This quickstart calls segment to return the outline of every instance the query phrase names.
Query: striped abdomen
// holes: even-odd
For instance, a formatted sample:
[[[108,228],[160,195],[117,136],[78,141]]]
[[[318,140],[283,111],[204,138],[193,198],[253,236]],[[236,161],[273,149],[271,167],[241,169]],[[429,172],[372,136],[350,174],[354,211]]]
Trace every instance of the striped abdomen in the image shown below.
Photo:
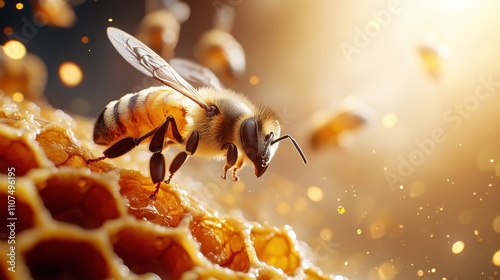
[[[128,93],[118,100],[110,102],[99,116],[95,124],[94,129],[93,139],[95,143],[103,145],[109,145],[123,138],[130,137],[139,137],[149,132],[164,123],[168,115],[174,116],[175,121],[182,136],[184,137],[186,124],[192,122],[191,118],[187,118],[186,113],[190,104],[190,100],[168,87],[163,86],[161,87],[151,87],[136,93]],[[173,139],[169,128],[167,135],[170,139]]]

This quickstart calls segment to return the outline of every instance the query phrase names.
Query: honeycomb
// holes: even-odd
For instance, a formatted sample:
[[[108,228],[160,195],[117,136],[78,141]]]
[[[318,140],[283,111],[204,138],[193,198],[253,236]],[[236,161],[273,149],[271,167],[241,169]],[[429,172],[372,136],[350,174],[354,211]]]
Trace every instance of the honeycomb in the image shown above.
[[[311,256],[303,242],[298,241],[292,229],[286,226],[280,228],[248,221],[240,217],[211,209],[196,194],[188,192],[182,185],[162,184],[156,200],[152,201],[149,196],[155,187],[149,178],[136,170],[118,167],[104,161],[86,165],[86,160],[103,150],[91,142],[92,121],[75,116],[70,116],[45,104],[28,101],[14,102],[9,96],[0,96],[0,210],[0,219],[9,226],[0,226],[0,279],[159,279],[297,279],[330,279],[305,256]]]

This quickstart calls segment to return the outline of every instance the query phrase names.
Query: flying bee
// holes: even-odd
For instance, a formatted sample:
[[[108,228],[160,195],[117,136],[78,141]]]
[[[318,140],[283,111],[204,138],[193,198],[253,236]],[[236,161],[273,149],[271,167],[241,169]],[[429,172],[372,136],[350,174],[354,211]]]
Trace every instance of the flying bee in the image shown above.
[[[94,127],[93,139],[95,143],[108,146],[101,157],[87,160],[87,164],[109,158],[116,158],[128,152],[145,140],[149,140],[149,149],[153,154],[150,159],[150,173],[153,183],[158,185],[150,198],[155,199],[161,183],[165,178],[166,168],[165,159],[161,151],[170,144],[183,145],[185,150],[176,155],[169,168],[170,175],[165,182],[169,183],[175,173],[190,155],[194,154],[210,158],[226,159],[221,178],[226,179],[227,171],[232,169],[232,180],[238,180],[237,171],[249,160],[255,168],[255,174],[258,178],[263,175],[276,151],[280,141],[288,139],[292,142],[305,164],[307,164],[306,158],[296,141],[289,135],[280,136],[280,122],[277,113],[269,107],[253,105],[246,97],[231,90],[223,88],[215,75],[209,69],[185,60],[172,61],[189,81],[206,86],[196,89],[189,83],[158,55],[134,37],[116,28],[110,27],[106,31],[112,44],[125,60],[141,72],[161,82],[167,86],[151,87],[135,93],[126,94],[118,100],[110,102],[99,116]]]

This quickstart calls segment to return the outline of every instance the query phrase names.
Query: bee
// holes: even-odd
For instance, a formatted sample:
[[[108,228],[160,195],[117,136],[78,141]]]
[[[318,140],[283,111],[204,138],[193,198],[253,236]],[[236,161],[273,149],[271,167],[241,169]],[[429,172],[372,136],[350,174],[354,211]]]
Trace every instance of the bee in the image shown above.
[[[167,62],[136,38],[117,28],[109,27],[106,32],[112,44],[126,61],[144,74],[161,82],[165,86],[151,87],[135,93],[130,93],[108,104],[96,120],[93,135],[94,143],[109,147],[103,152],[103,156],[87,160],[88,164],[106,159],[119,157],[133,149],[145,140],[149,141],[149,149],[152,154],[150,161],[150,176],[156,187],[150,197],[154,200],[163,181],[168,184],[174,175],[190,155],[195,155],[210,158],[225,159],[222,178],[226,179],[227,172],[232,168],[232,180],[238,181],[237,173],[246,162],[251,162],[255,169],[255,175],[260,178],[266,170],[278,147],[279,142],[286,139],[291,141],[306,165],[307,159],[295,140],[289,134],[280,136],[280,121],[277,113],[271,107],[254,105],[243,95],[222,87],[216,76],[208,69],[187,60],[174,60],[170,62],[192,83],[205,86],[196,89],[188,82]],[[169,175],[165,182],[166,165],[162,150],[170,145],[180,145],[185,148],[175,156],[169,167]]]

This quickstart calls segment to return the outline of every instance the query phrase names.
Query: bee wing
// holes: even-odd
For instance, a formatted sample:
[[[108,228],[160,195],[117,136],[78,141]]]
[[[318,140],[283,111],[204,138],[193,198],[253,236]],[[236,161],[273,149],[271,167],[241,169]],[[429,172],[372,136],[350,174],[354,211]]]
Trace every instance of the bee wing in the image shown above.
[[[190,60],[179,58],[174,58],[169,61],[171,66],[184,78],[192,85],[198,87],[209,87],[218,89],[222,88],[222,84],[216,75],[212,71],[205,67],[201,65]]]
[[[112,44],[124,59],[142,73],[159,81],[171,87],[192,100],[207,111],[209,107],[203,100],[203,96],[191,85],[178,74],[166,61],[136,38],[121,30],[113,27],[108,27],[107,32],[109,38]]]

